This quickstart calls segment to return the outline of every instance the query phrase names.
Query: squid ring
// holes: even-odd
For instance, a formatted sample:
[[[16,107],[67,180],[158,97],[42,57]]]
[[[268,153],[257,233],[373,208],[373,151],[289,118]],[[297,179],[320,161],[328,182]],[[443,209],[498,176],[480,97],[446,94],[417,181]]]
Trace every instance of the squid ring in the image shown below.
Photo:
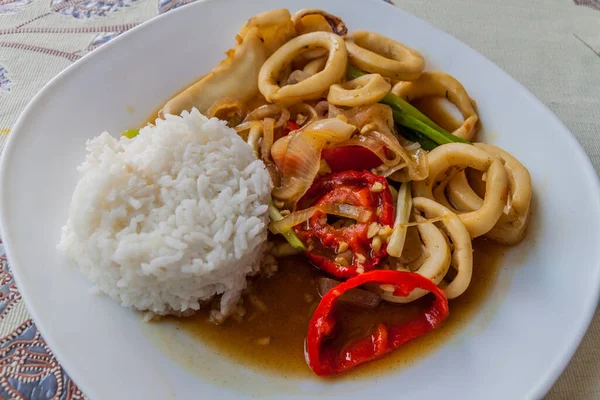
[[[503,159],[509,182],[509,196],[507,205],[502,215],[492,230],[485,235],[489,238],[501,244],[512,245],[519,243],[524,237],[529,217],[529,213],[532,195],[531,177],[526,167],[510,154],[495,146],[477,142],[475,146]],[[448,196],[455,205],[462,210],[469,211],[478,209],[484,202],[471,188],[464,173],[460,173],[448,185]]]
[[[415,214],[415,221],[420,223],[417,227],[422,241],[429,255],[419,268],[414,272],[426,277],[431,280],[436,284],[440,283],[448,271],[451,261],[451,253],[450,248],[444,236],[436,226],[432,222],[427,223],[425,218],[418,214]],[[423,296],[429,292],[421,289],[415,289],[407,297],[393,296],[390,292],[382,291],[381,296],[384,300],[397,303],[406,303],[411,302]]]
[[[478,117],[473,102],[466,91],[462,84],[450,75],[440,72],[424,72],[420,78],[413,82],[400,82],[393,87],[392,92],[393,93],[409,102],[422,98],[432,96],[445,98],[457,107],[463,117],[464,121],[462,125],[452,133],[456,136],[466,140],[470,140],[476,132]]]
[[[313,59],[307,63],[303,69],[304,72],[311,76],[314,75],[323,70],[326,65],[327,61],[327,56],[317,58]]]
[[[507,201],[509,186],[508,175],[505,169],[502,159],[472,145],[459,143],[452,143],[440,146],[431,151],[428,155],[430,169],[428,178],[422,181],[413,182],[413,187],[415,196],[425,197],[440,202],[445,206],[457,213],[473,238],[483,235],[490,231],[498,221],[502,214]],[[455,173],[463,170],[468,167],[487,173],[486,188],[486,194],[481,207],[473,211],[463,213],[453,208],[443,196],[443,190],[439,190],[442,183]],[[442,196],[434,196],[434,190],[437,194],[441,192]]]
[[[286,105],[307,100],[318,99],[333,84],[338,83],[345,76],[348,56],[344,40],[339,36],[333,33],[323,32],[313,32],[296,37],[282,46],[265,62],[260,70],[258,83],[260,91],[268,101]],[[296,56],[307,49],[320,47],[328,49],[328,59],[322,71],[298,83],[280,87],[276,80],[280,70],[291,63]]]
[[[340,36],[345,36],[348,30],[342,19],[336,16],[319,9],[303,9],[293,14],[292,19],[296,31],[298,35],[322,29],[316,24],[308,25],[302,22],[302,19],[307,16],[316,15],[322,16],[329,26],[332,32]]]
[[[391,85],[379,74],[368,74],[341,84],[335,84],[331,86],[328,94],[327,101],[332,104],[340,106],[355,107],[379,102],[391,89]]]
[[[422,73],[425,66],[424,58],[416,51],[399,42],[382,35],[370,31],[359,30],[348,35],[346,43],[351,63],[360,69],[372,73],[378,73],[385,77],[397,80],[409,81],[417,79]]]
[[[454,247],[450,264],[458,273],[450,283],[443,283],[439,285],[444,291],[449,299],[455,298],[461,295],[467,288],[471,280],[473,265],[473,254],[471,238],[468,229],[458,216],[449,209],[434,201],[423,197],[413,198],[413,209],[421,213],[428,219],[443,217],[442,223]]]
[[[456,208],[462,211],[470,211],[478,209],[483,205],[483,200],[471,187],[466,175],[465,171],[462,171],[449,181],[447,188],[448,199],[456,206]]]

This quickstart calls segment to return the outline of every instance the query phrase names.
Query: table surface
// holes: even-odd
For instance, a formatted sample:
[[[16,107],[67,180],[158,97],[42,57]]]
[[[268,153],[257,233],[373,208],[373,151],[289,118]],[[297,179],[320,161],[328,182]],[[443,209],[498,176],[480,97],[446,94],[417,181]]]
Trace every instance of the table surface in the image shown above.
[[[600,127],[600,0],[440,0],[436,1],[395,0],[396,5],[446,31],[483,54],[513,76],[546,104],[573,132],[590,157],[597,171],[600,166],[600,141],[595,139]],[[38,90],[60,71],[90,51],[142,22],[193,0],[1,0],[0,5],[0,152],[19,113]],[[0,241],[0,398],[27,399],[77,399],[86,397],[68,377],[54,358],[27,312],[10,272],[10,266]],[[597,312],[590,328],[574,358],[549,393],[546,399],[600,399],[600,313]]]

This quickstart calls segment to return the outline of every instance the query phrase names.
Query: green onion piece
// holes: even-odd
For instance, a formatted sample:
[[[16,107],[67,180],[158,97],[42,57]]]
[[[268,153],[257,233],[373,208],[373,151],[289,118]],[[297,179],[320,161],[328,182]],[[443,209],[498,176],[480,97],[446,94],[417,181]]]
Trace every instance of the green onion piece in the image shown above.
[[[393,112],[394,121],[398,124],[420,133],[438,145],[456,142],[470,144],[470,142],[456,136],[446,131],[422,113],[419,110],[403,99],[390,92],[383,98],[380,102],[391,107]],[[347,71],[347,79],[354,79],[364,75],[364,73],[349,65]],[[431,146],[431,142],[426,145],[420,142],[423,148]]]
[[[441,132],[437,131],[415,118],[393,109],[393,117],[395,122],[400,125],[418,132],[422,134],[438,145],[453,143],[453,141],[442,134]]]
[[[133,138],[139,134],[139,129],[129,129],[127,130],[123,131],[121,135],[131,139],[132,138]]]
[[[405,138],[412,142],[418,142],[423,150],[430,151],[432,150],[439,145],[425,136],[421,133],[411,129],[403,127],[399,131]]]
[[[285,238],[290,245],[295,248],[302,251],[306,251],[307,249],[303,243],[298,237],[293,230],[289,229],[289,230],[282,233]],[[272,221],[277,221],[283,219],[283,217],[280,212],[278,208],[271,201],[268,208],[269,214]]]

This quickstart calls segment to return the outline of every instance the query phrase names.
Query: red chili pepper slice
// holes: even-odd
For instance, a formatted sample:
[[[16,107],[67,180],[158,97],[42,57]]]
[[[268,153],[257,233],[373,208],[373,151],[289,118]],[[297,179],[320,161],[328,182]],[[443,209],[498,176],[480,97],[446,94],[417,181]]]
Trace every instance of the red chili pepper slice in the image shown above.
[[[359,171],[372,169],[380,166],[383,162],[377,155],[365,147],[359,146],[346,146],[344,147],[330,148],[322,150],[322,156],[332,171],[337,172],[351,170]]]
[[[387,254],[385,241],[380,241],[379,246],[372,247],[374,238],[368,238],[369,227],[372,223],[392,227],[394,219],[394,211],[391,194],[386,179],[367,171],[346,171],[326,175],[317,179],[298,204],[300,210],[314,205],[349,204],[370,212],[369,217],[348,226],[335,227],[327,222],[327,215],[319,210],[306,222],[294,228],[301,240],[308,245],[310,250],[304,254],[319,268],[335,277],[346,278],[374,269]]]
[[[386,270],[379,270],[361,274],[338,285],[325,294],[312,317],[308,329],[306,347],[306,361],[315,374],[322,376],[327,376],[341,373],[361,364],[378,358],[410,341],[415,338],[423,335],[440,326],[449,314],[448,301],[443,291],[429,279],[415,273]],[[366,283],[386,284],[395,285],[394,296],[407,296],[416,288],[427,290],[435,295],[435,299],[427,310],[422,314],[407,322],[390,326],[381,323],[371,335],[356,341],[343,348],[341,352],[337,352],[323,344],[324,340],[333,334],[336,323],[333,314],[333,310],[336,300],[346,292]]]
[[[288,134],[292,131],[300,129],[300,126],[293,121],[289,120],[288,120],[285,125],[284,130],[284,136]]]

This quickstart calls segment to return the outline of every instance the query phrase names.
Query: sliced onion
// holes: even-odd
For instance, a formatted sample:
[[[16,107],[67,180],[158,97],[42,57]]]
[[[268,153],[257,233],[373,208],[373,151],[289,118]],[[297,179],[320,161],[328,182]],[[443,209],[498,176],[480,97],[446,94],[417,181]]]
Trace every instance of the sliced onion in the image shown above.
[[[296,118],[294,120],[298,125],[303,126],[308,125],[318,119],[317,113],[313,107],[305,103],[297,103],[289,108],[290,113]],[[298,117],[300,113],[307,119],[304,121],[300,121],[303,123],[298,123]]]
[[[252,147],[254,151],[254,155],[258,158],[260,158],[260,147],[259,143],[262,136],[263,130],[263,124],[258,122],[254,122],[249,128],[249,133],[247,139],[247,143]]]
[[[368,137],[360,135],[356,135],[349,140],[335,147],[357,146],[364,147],[372,152],[383,161],[387,158],[384,147],[380,142],[375,139]]]
[[[299,211],[294,212],[277,221],[271,221],[268,226],[271,233],[276,234],[281,234],[302,223],[306,221],[312,217],[317,210],[317,207],[312,207],[307,209]]]
[[[388,254],[394,257],[401,257],[404,247],[408,227],[406,225],[409,220],[412,207],[412,196],[409,182],[406,183],[402,184],[398,193],[398,197],[396,211],[396,216],[394,224],[393,232],[388,242],[387,250]]]
[[[392,152],[394,158],[388,158],[387,156],[382,160],[386,165],[391,166],[396,165],[404,160],[406,152],[402,147],[398,141],[391,132],[386,129],[380,131],[378,130],[374,130],[366,133],[365,136],[369,137],[378,141],[381,145],[385,146],[388,150]]]
[[[241,125],[248,122],[252,121],[263,120],[268,117],[273,118],[279,115],[275,124],[275,128],[280,128],[284,126],[290,117],[290,111],[286,108],[279,105],[273,104],[267,104],[259,107],[255,109],[247,115],[244,121]]]
[[[369,291],[361,289],[351,289],[338,298],[339,301],[367,308],[375,308],[380,302],[382,298],[378,295]],[[322,277],[317,280],[317,291],[321,298],[330,290],[337,286],[340,282],[328,278]]]
[[[318,207],[323,212],[329,214],[356,220],[361,223],[368,221],[372,217],[372,212],[361,207],[343,203],[337,203],[333,204],[329,204]]]
[[[327,214],[355,220],[359,222],[366,222],[371,218],[372,212],[363,208],[348,204],[340,203],[333,204],[328,204],[311,207],[306,209],[294,212],[277,221],[272,221],[269,225],[269,229],[273,234],[277,234],[285,232],[311,218],[315,212],[320,211]]]
[[[233,115],[237,116],[239,120],[243,120],[246,116],[247,112],[246,108],[243,102],[233,98],[226,98],[215,101],[209,108],[206,112],[206,116],[209,118],[215,117],[222,120],[227,120],[231,119]]]
[[[293,206],[306,192],[310,187],[319,170],[322,150],[326,145],[340,143],[349,139],[355,131],[355,127],[335,118],[316,121],[291,134],[276,141],[271,148],[271,155],[282,176],[282,186],[273,189],[273,196]]]
[[[389,106],[377,103],[366,106],[356,107],[344,112],[349,119],[348,122],[356,126],[363,135],[377,141],[380,146],[384,146],[388,150],[383,152],[375,152],[384,164],[376,169],[377,174],[402,182],[413,180],[424,180],[428,174],[428,165],[426,160],[419,156],[421,149],[416,149],[413,143],[404,140],[393,132],[394,127],[392,111]],[[363,141],[361,145],[372,150],[372,145],[364,146],[369,142]],[[394,155],[390,158],[386,155],[390,152]],[[404,145],[412,147],[406,149]]]
[[[420,143],[416,142],[413,143],[406,146],[404,146],[404,149],[409,152],[415,151],[421,148],[421,147]]]
[[[271,148],[273,144],[274,138],[274,133],[275,123],[274,119],[270,118],[265,118],[263,122],[263,136],[261,144],[261,157],[264,163],[270,162],[271,158]]]
[[[243,132],[248,130],[258,122],[254,121],[246,121],[248,122],[243,122],[234,127],[235,131],[239,134]]]
[[[420,148],[412,152],[407,152],[408,157],[406,160],[406,168],[402,169],[403,168],[388,171],[382,174],[392,180],[399,182],[418,181],[426,179],[429,173],[429,165],[427,156],[427,152]]]

